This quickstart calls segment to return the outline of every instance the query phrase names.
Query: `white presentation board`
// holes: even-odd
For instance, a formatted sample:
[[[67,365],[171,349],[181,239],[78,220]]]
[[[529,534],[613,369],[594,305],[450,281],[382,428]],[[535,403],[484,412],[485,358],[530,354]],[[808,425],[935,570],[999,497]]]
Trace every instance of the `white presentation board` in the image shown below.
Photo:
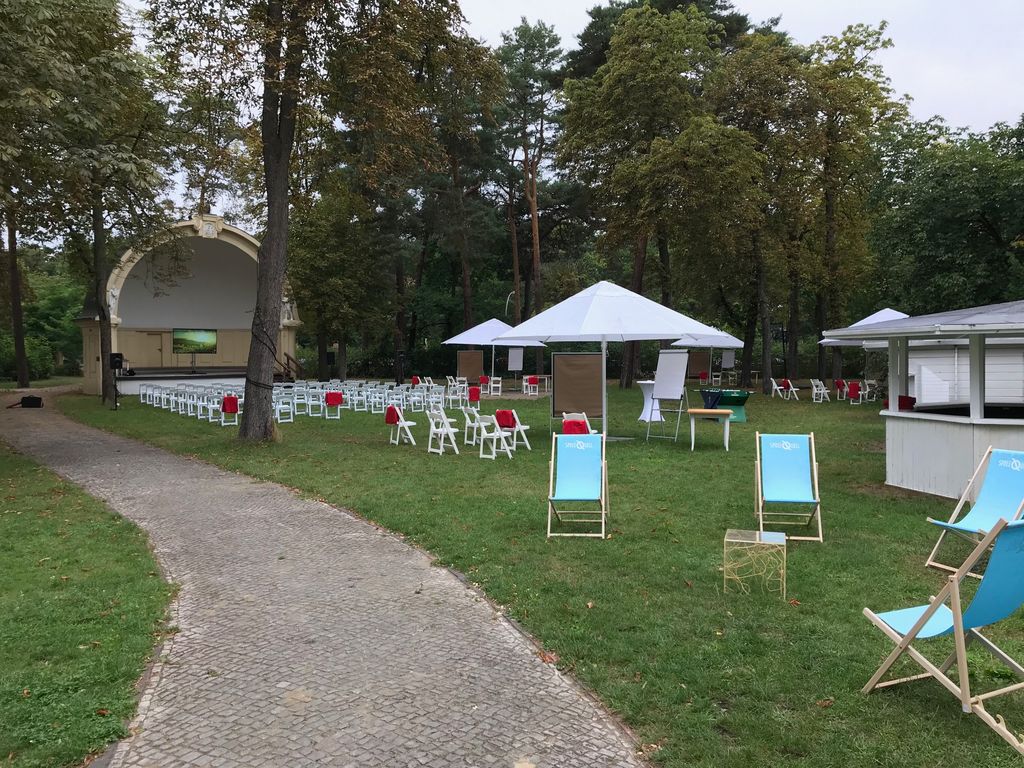
[[[735,363],[736,355],[735,350],[724,350],[722,354],[722,360],[721,367],[724,369],[731,369],[735,367]]]
[[[508,353],[508,372],[518,372],[523,370],[523,348],[509,348]]]
[[[688,360],[688,350],[666,350],[660,351],[653,393],[653,399],[679,400],[684,398],[685,388],[685,382]]]

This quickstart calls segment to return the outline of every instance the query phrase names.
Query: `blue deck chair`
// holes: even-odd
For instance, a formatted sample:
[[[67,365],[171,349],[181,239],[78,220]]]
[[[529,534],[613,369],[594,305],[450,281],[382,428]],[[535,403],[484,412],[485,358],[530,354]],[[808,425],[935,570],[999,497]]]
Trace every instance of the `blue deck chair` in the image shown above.
[[[1024,569],[1020,565],[1024,547],[1024,521],[1010,522],[1000,518],[960,568],[947,578],[947,583],[928,604],[877,614],[865,608],[864,615],[897,645],[863,688],[864,693],[914,680],[933,678],[960,700],[964,713],[972,712],[1024,756],[1024,742],[1008,729],[1000,715],[992,715],[985,708],[986,701],[1024,688],[1024,682],[1018,682],[986,693],[971,695],[966,646],[975,641],[1007,666],[1019,679],[1024,680],[1024,668],[980,633],[979,629],[1011,617],[1024,603]],[[994,546],[986,569],[972,601],[964,612],[961,608],[961,584],[994,541]],[[953,637],[954,649],[941,664],[934,664],[912,645],[916,639]],[[904,653],[924,669],[924,673],[882,681],[893,665]],[[957,672],[955,683],[946,673],[955,665]]]
[[[765,525],[806,525],[815,535],[787,536],[790,540],[823,541],[823,537],[814,434],[766,434],[756,433],[757,457],[755,466],[756,486],[756,513],[760,531],[765,531]],[[768,505],[781,505],[783,509],[768,509]]]
[[[549,485],[547,537],[566,536],[605,537],[608,512],[607,473],[604,440],[602,434],[553,434]],[[599,524],[599,531],[579,532],[553,532],[553,521],[556,517],[559,522]],[[563,504],[595,503],[599,508],[595,510],[564,509]]]
[[[1019,519],[1024,511],[1024,451],[995,450],[990,446],[970,479],[949,520],[945,522],[927,518],[931,522],[943,529],[927,560],[925,565],[952,572],[957,569],[936,560],[938,551],[947,533],[951,533],[966,538],[975,543],[988,533],[1000,518],[1012,521]],[[962,518],[957,520],[984,469],[984,473],[976,501]]]

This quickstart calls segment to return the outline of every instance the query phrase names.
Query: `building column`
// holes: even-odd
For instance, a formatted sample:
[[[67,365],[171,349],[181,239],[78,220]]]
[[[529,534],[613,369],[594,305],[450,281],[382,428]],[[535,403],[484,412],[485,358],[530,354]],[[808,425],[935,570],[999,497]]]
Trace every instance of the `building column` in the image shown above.
[[[982,335],[971,335],[969,339],[969,367],[970,397],[970,418],[975,419],[984,419],[984,414],[986,381],[985,380],[985,366],[986,358],[985,347],[986,337]]]
[[[895,411],[899,410],[899,396],[908,394],[908,371],[909,365],[908,356],[909,340],[904,338],[890,337],[888,341],[888,390],[889,410]]]

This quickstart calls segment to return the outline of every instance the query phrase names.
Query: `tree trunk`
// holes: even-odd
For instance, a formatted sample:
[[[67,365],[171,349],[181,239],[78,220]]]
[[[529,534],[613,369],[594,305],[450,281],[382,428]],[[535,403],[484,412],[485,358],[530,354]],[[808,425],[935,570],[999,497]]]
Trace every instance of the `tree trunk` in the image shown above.
[[[673,297],[672,292],[672,262],[666,229],[663,223],[659,223],[658,227],[657,242],[659,257],[661,292],[661,304],[666,307],[672,308]]]
[[[645,234],[637,238],[634,245],[633,260],[633,270],[630,285],[630,289],[636,293],[642,294],[648,240],[648,236]],[[625,342],[623,356],[623,362],[620,374],[620,388],[625,389],[631,388],[635,374],[639,350],[637,341]]]
[[[395,353],[394,364],[394,377],[397,385],[403,383],[405,376],[404,365],[405,361],[407,328],[406,323],[405,262],[404,256],[399,250],[395,257],[396,312],[393,332]]]
[[[414,280],[414,288],[417,293],[421,287],[425,270],[425,265],[429,249],[430,237],[430,229],[425,225],[421,249],[416,268]],[[408,334],[408,348],[410,355],[414,356],[416,352],[417,347],[416,343],[418,338],[418,315],[414,308],[410,318]],[[410,359],[410,364],[414,364],[414,361]]]
[[[843,352],[841,347],[834,347],[832,357],[832,376],[833,380],[843,378]],[[865,368],[865,377],[867,373]]]
[[[509,201],[507,207],[507,220],[510,235],[512,256],[513,286],[513,325],[519,325],[522,321],[522,311],[520,270],[518,240],[518,228],[515,213],[515,208],[511,190],[509,190]]]
[[[22,299],[21,276],[18,259],[17,224],[14,206],[12,204],[7,211],[7,243],[9,292],[11,320],[15,357],[17,383],[19,388],[27,388],[29,384],[29,373],[25,342]]]
[[[765,395],[771,392],[769,379],[773,376],[772,367],[772,341],[767,289],[767,269],[763,259],[761,249],[760,234],[754,236],[753,248],[757,272],[757,290],[758,310],[762,343],[761,348],[762,391]]]
[[[456,158],[451,158],[450,163],[452,176],[453,190],[455,197],[458,234],[458,246],[461,271],[461,281],[463,312],[463,325],[466,330],[473,326],[471,269],[468,250],[468,239],[466,230],[465,193],[462,183],[460,166]]]
[[[824,288],[820,288],[816,291],[815,298],[815,324],[816,338],[821,339],[826,326],[828,311],[828,298]],[[822,345],[818,345],[817,356],[817,378],[825,378],[827,374],[827,361],[828,349]]]
[[[757,281],[755,280],[744,324],[744,346],[742,352],[740,385],[744,387],[751,387],[752,379],[753,352],[756,336],[759,313],[759,296],[757,288]]]
[[[106,241],[107,235],[104,222],[103,193],[102,187],[98,183],[94,185],[92,213],[92,263],[94,299],[96,303],[99,320],[100,345],[101,395],[103,403],[114,403],[116,382],[109,363],[112,350],[112,328],[107,284],[109,275],[106,252]]]
[[[347,339],[347,333],[342,333],[338,341],[338,378],[343,381],[348,378],[348,362]]]
[[[829,314],[829,300],[832,282],[838,269],[837,236],[837,197],[834,176],[834,161],[831,148],[838,140],[835,134],[838,130],[834,118],[830,116],[827,132],[827,147],[823,158],[822,171],[824,202],[824,225],[825,229],[824,250],[824,280],[817,293],[816,319],[817,323],[817,338],[821,339]],[[817,373],[818,378],[823,379],[827,377],[827,349],[819,345]]]
[[[305,48],[305,8],[294,7],[286,20],[281,0],[268,0],[264,11],[265,39],[263,43],[263,91],[261,99],[261,133],[267,205],[266,233],[260,247],[257,274],[257,289],[246,375],[245,402],[239,433],[240,440],[268,441],[276,437],[273,408],[273,377],[276,360],[288,241],[290,164],[294,141],[299,84]]]
[[[789,273],[790,282],[789,289],[789,316],[787,324],[786,359],[786,376],[791,379],[798,378],[800,310],[800,276],[799,271],[795,266],[791,266]]]
[[[318,367],[318,377],[320,381],[327,381],[330,377],[328,357],[328,340],[326,331],[323,322],[318,320],[316,336]]]
[[[524,158],[525,194],[529,207],[531,226],[532,256],[532,269],[534,313],[539,313],[543,308],[542,291],[539,217],[537,195],[537,168],[529,159],[528,147],[524,147],[525,154]]]

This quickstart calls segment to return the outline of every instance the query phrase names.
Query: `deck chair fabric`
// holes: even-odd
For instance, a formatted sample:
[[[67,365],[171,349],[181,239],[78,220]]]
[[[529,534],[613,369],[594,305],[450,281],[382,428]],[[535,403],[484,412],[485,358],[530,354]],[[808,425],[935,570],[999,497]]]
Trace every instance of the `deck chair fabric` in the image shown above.
[[[1024,681],[977,695],[971,695],[967,646],[975,641],[1009,667],[1018,678],[1024,679],[1024,668],[980,633],[980,629],[1011,617],[1024,603],[1024,571],[1019,564],[1024,545],[1024,521],[1010,522],[1000,518],[980,542],[961,567],[948,577],[946,585],[926,604],[877,614],[865,607],[864,615],[895,643],[895,647],[863,688],[863,693],[916,680],[933,678],[960,700],[963,712],[975,714],[1019,753],[1024,755],[1024,742],[1008,729],[1001,716],[990,714],[986,708],[986,701],[1024,688]],[[912,645],[916,639],[953,637],[954,651],[937,666]],[[962,611],[960,585],[972,571],[991,545],[992,551],[980,584],[969,606]],[[905,654],[922,667],[924,673],[882,681],[896,661]],[[947,673],[954,666],[957,672],[955,683]]]
[[[1024,510],[1024,451],[993,449],[990,445],[970,479],[949,520],[943,521],[928,518],[929,522],[943,529],[925,565],[949,571],[956,571],[954,567],[937,560],[938,551],[947,533],[952,533],[975,542],[988,533],[999,519],[1014,521],[1020,519]],[[966,514],[960,517],[972,491],[983,474],[977,498]]]
[[[607,470],[603,434],[553,434],[549,484],[547,536],[595,537],[605,538],[608,513],[607,482]],[[559,532],[553,530],[555,520],[561,523],[597,525],[599,530]],[[598,506],[597,510],[569,509],[568,505],[577,505],[583,503],[592,503]]]
[[[794,540],[823,541],[820,500],[814,434],[756,434],[756,513],[760,531],[765,531],[765,525],[804,525],[811,529],[812,534],[787,537]],[[785,510],[769,509],[769,505],[787,505]],[[793,506],[804,506],[812,509],[792,511]]]

